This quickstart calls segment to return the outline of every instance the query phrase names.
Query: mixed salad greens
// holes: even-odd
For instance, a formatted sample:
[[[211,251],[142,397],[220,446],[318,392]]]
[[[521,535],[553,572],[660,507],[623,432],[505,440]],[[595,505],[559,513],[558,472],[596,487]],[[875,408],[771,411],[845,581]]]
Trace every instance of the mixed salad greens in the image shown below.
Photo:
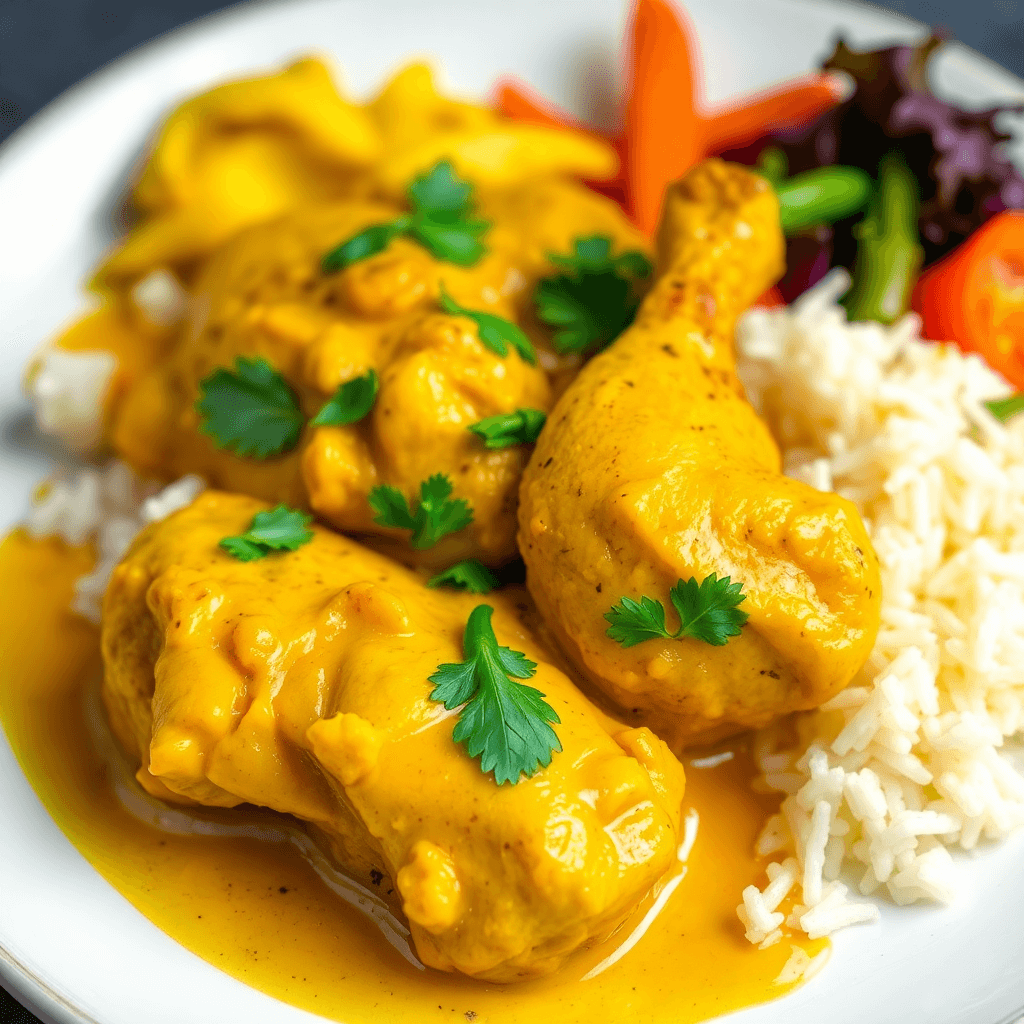
[[[627,82],[623,132],[609,139],[619,152],[624,170],[620,178],[599,188],[622,203],[641,228],[653,232],[665,187],[702,158],[715,155],[758,168],[777,189],[787,244],[787,273],[762,304],[790,302],[839,265],[852,271],[853,284],[844,301],[851,318],[892,322],[912,308],[921,317],[924,336],[978,352],[1016,387],[1024,390],[1024,177],[1004,150],[1011,136],[996,125],[1004,110],[1024,111],[1024,105],[968,111],[935,95],[927,81],[928,62],[945,41],[934,34],[920,42],[859,53],[840,39],[819,73],[713,109],[703,102],[696,69],[700,67],[695,34],[669,0],[643,0],[637,6],[626,50]],[[539,99],[517,81],[505,81],[498,90],[498,106],[513,119],[587,128]],[[663,74],[644,75],[656,55]],[[843,94],[842,79],[853,86]]]
[[[870,197],[860,209],[839,208],[808,217],[814,203],[805,203],[798,230],[788,231],[788,269],[779,291],[788,302],[819,280],[832,266],[845,266],[853,272],[853,285],[844,302],[852,319],[872,319],[889,323],[913,307],[921,316],[926,336],[953,341],[980,353],[1016,387],[1024,385],[1024,236],[1024,178],[1003,150],[1011,135],[995,127],[1001,107],[969,112],[937,97],[927,84],[927,64],[944,40],[933,35],[919,44],[858,53],[841,40],[821,68],[850,75],[855,87],[851,97],[801,129],[770,134],[745,150],[724,154],[767,170],[786,168],[796,181],[811,175],[865,173],[875,182]]]
[[[907,265],[914,262],[913,252],[919,245],[925,266],[948,254],[989,219],[1007,210],[1024,208],[1024,178],[1003,151],[1010,136],[995,126],[1001,107],[969,112],[937,97],[928,86],[926,72],[929,60],[944,40],[934,35],[919,44],[858,53],[841,40],[821,68],[850,75],[855,87],[850,98],[799,129],[770,133],[750,147],[722,154],[728,158],[769,167],[781,164],[797,174],[835,165],[857,168],[874,177],[885,199],[872,210],[876,221],[883,208],[892,219],[893,255]],[[869,256],[863,269],[858,269],[858,254],[876,238],[877,226],[865,226],[860,211],[806,225],[789,240],[789,271],[779,290],[788,302],[823,276],[831,266],[844,266],[871,280],[860,284],[861,289],[878,289],[879,264]],[[909,173],[901,176],[904,186],[897,192],[892,153],[898,153]],[[872,317],[872,307],[855,302],[850,311],[863,318]],[[894,222],[913,222],[914,231],[901,230]],[[888,161],[889,175],[882,173]]]

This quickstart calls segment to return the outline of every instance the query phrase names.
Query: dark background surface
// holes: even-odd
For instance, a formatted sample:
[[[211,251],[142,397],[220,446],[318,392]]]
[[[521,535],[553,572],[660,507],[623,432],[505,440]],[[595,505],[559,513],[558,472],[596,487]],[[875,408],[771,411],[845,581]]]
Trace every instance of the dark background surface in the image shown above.
[[[170,29],[208,13],[231,5],[220,0],[0,0],[0,140],[70,85],[130,49]],[[919,20],[950,29],[956,37],[1024,78],[1024,0],[889,0],[881,5]]]
[[[218,0],[0,0],[0,141],[52,99],[80,79],[143,42],[205,14],[232,5]],[[1024,0],[891,0],[881,5],[930,24],[947,28],[953,35],[1024,78]],[[36,1019],[0,988],[0,1024],[36,1024]]]

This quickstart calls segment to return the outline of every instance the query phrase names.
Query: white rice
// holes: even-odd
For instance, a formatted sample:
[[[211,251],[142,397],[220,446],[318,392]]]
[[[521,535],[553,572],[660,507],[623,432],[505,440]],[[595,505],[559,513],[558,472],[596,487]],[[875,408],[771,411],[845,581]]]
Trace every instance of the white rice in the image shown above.
[[[75,546],[94,541],[97,560],[92,571],[76,581],[72,609],[91,621],[98,623],[104,593],[112,571],[142,528],[191,503],[205,486],[201,478],[187,475],[162,489],[156,484],[142,480],[124,463],[112,461],[100,469],[88,468],[57,475],[42,487],[25,524],[29,534],[35,537],[58,536]]]
[[[785,726],[766,730],[756,738],[762,786],[785,794],[780,813],[769,820],[758,840],[758,853],[772,857],[763,891],[749,886],[737,911],[750,941],[765,947],[781,940],[783,926],[817,937],[880,916],[876,902],[849,899],[851,887],[862,896],[885,893],[897,903],[953,900],[958,869],[947,848],[971,849],[982,839],[999,840],[1024,823],[1024,777],[1004,752],[1004,741],[1024,729],[1024,414],[1002,425],[983,406],[1011,389],[978,358],[919,339],[917,319],[908,316],[889,330],[875,323],[849,323],[837,301],[850,282],[840,269],[786,309],[750,311],[738,326],[740,373],[753,404],[767,419],[783,450],[786,472],[822,490],[834,489],[857,503],[881,561],[883,581],[882,627],[868,664],[854,684],[818,711],[796,716],[799,744],[785,745]],[[96,569],[77,583],[74,609],[96,622],[109,575],[140,528],[191,502],[204,486],[198,477],[185,477],[161,491],[116,462],[55,478],[35,505],[27,526],[34,535],[58,534],[74,545],[93,539],[98,554]],[[103,395],[116,364],[108,353],[71,353],[49,348],[37,360],[26,381],[41,428],[83,451],[100,437]],[[165,279],[146,280],[135,300],[157,320],[180,315],[180,303]]]
[[[99,443],[102,437],[104,414],[103,398],[117,366],[117,358],[109,351],[70,351],[49,345],[31,361],[25,377],[25,390],[33,405],[37,428],[46,435],[57,437],[75,453],[91,452]]]
[[[187,311],[188,296],[174,275],[164,269],[158,269],[153,271],[134,285],[131,294],[132,301],[148,320],[157,326],[168,327],[178,323]]]
[[[165,487],[140,478],[122,462],[110,461],[103,467],[63,471],[41,486],[25,525],[32,537],[59,536],[74,546],[93,541],[98,559],[92,572],[77,581],[72,610],[97,623],[110,574],[140,530],[147,525],[192,502],[205,486],[200,477],[188,475]],[[106,393],[119,363],[114,353],[103,350],[68,350],[49,344],[31,360],[23,384],[33,407],[38,430],[56,438],[77,455],[95,453],[103,438]],[[157,269],[136,283],[130,297],[141,316],[158,327],[169,327],[183,319],[189,298],[172,273]]]
[[[1024,414],[1002,425],[985,409],[984,401],[1008,395],[1010,388],[978,358],[919,338],[917,319],[909,315],[890,329],[874,323],[849,323],[837,300],[850,283],[840,269],[786,309],[749,312],[737,332],[741,376],[754,406],[766,417],[782,449],[787,474],[853,499],[861,512],[881,562],[883,589],[881,630],[868,664],[851,686],[818,711],[795,716],[798,744],[786,745],[787,725],[766,730],[755,741],[763,787],[785,793],[780,815],[772,816],[758,839],[758,853],[773,856],[765,889],[746,889],[738,913],[752,942],[764,944],[781,928],[780,895],[798,887],[799,902],[790,909],[784,924],[815,938],[880,915],[875,901],[849,899],[851,887],[862,896],[886,894],[899,905],[925,900],[947,903],[956,897],[958,867],[948,849],[972,849],[981,839],[998,840],[1024,824],[1024,780],[1003,745],[1024,728]]]
[[[24,379],[24,389],[33,406],[37,428],[43,433],[57,438],[73,452],[83,454],[95,452],[103,437],[106,393],[118,365],[117,357],[108,350],[69,350],[49,343],[35,355],[28,365]],[[188,308],[188,295],[175,277],[168,270],[157,269],[136,283],[130,293],[132,302],[141,316],[155,326],[168,329],[182,320]]]

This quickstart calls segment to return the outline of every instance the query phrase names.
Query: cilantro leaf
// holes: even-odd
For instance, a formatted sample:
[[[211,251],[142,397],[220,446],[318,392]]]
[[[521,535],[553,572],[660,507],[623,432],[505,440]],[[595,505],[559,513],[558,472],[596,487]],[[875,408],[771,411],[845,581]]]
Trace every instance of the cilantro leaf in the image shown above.
[[[638,304],[632,296],[630,283],[613,272],[598,275],[584,274],[579,278],[563,275],[540,280],[533,297],[539,319],[549,326],[558,328],[552,338],[553,348],[562,354],[600,350],[608,345],[632,323]]]
[[[426,173],[416,178],[407,191],[407,196],[414,213],[407,233],[438,259],[464,266],[471,266],[477,262],[486,250],[479,238],[490,226],[489,222],[471,219],[472,198],[472,185],[457,177],[450,161],[442,160]]]
[[[739,610],[737,606],[745,600],[740,582],[732,583],[729,575],[719,579],[713,572],[699,584],[694,577],[677,582],[670,592],[670,599],[681,621],[680,634],[701,640],[711,645],[722,646],[733,636],[739,635],[742,625],[748,620],[748,613]]]
[[[333,397],[325,404],[310,422],[310,426],[342,426],[357,422],[365,417],[372,409],[379,387],[379,377],[374,369],[370,369],[367,374],[351,379],[339,386]]]
[[[322,257],[321,266],[323,273],[328,274],[342,270],[351,264],[373,256],[387,248],[393,238],[407,230],[410,223],[410,217],[401,217],[389,223],[371,225],[351,238],[337,246]]]
[[[477,221],[440,222],[427,217],[416,215],[407,233],[438,259],[461,266],[473,266],[487,250],[479,240],[479,236],[490,227],[489,222]]]
[[[584,274],[603,274],[613,271],[632,278],[647,278],[653,270],[651,262],[645,254],[637,250],[631,250],[612,258],[611,253],[612,243],[610,237],[597,235],[575,239],[572,256],[548,253],[548,260],[555,265],[564,268],[577,275]]]
[[[591,236],[584,238],[578,238],[574,241],[573,254],[569,256],[551,253],[548,256],[549,261],[555,265],[576,272],[600,273],[608,269],[611,264],[611,239],[605,236]]]
[[[989,401],[984,403],[993,416],[1002,423],[1006,423],[1010,418],[1024,411],[1024,393],[1018,393],[1003,399]]]
[[[489,222],[470,219],[473,186],[457,177],[450,162],[443,159],[426,173],[417,177],[407,189],[407,197],[413,213],[400,216],[390,222],[370,226],[328,252],[320,261],[323,273],[334,273],[384,250],[396,236],[404,235],[416,241],[438,259],[462,266],[470,266],[476,263],[487,250],[479,238],[490,226]]]
[[[725,645],[731,637],[738,635],[749,616],[736,607],[746,599],[740,583],[732,583],[729,576],[718,578],[713,572],[699,584],[693,576],[685,581],[680,579],[670,592],[670,600],[680,619],[679,629],[671,633],[665,626],[665,606],[652,598],[642,596],[639,602],[625,596],[603,616],[610,624],[607,635],[626,649],[650,639],[676,639],[688,637],[716,646]]]
[[[445,587],[480,594],[488,593],[498,585],[498,581],[488,568],[476,559],[468,559],[455,564],[427,581],[427,586],[432,588]]]
[[[441,664],[428,681],[435,684],[430,696],[451,711],[461,706],[458,722],[453,731],[453,741],[464,744],[471,757],[479,759],[483,773],[493,772],[496,784],[517,784],[524,775],[528,778],[551,763],[552,754],[563,748],[550,723],[560,724],[559,717],[540,691],[516,680],[532,678],[537,666],[519,652],[498,645],[491,623],[492,607],[482,603],[470,614],[464,634],[464,662],[455,664]]]
[[[408,188],[407,195],[411,206],[418,213],[435,221],[449,223],[465,218],[470,211],[473,186],[456,176],[452,163],[448,160],[442,160],[429,170],[416,178]]]
[[[611,625],[605,634],[627,649],[649,639],[671,637],[665,626],[665,609],[661,603],[643,595],[638,602],[628,597],[624,597],[605,614],[605,618]]]
[[[423,517],[423,524],[414,532],[411,542],[412,546],[419,549],[431,547],[446,535],[459,531],[473,522],[473,511],[465,499],[449,499],[453,489],[453,483],[444,474],[435,474],[422,483],[420,489],[420,502],[417,514]]]
[[[560,353],[595,351],[605,347],[633,322],[638,304],[634,291],[634,281],[650,276],[652,265],[643,252],[632,250],[613,258],[611,240],[603,235],[575,239],[572,255],[548,254],[549,261],[566,272],[540,281],[534,294],[534,301],[539,319],[549,326],[558,328],[552,339],[553,346]]]
[[[380,525],[389,526],[401,529],[416,530],[417,522],[412,513],[405,495],[395,487],[388,485],[381,485],[371,489],[368,496],[368,501],[371,507],[378,515],[373,521]]]
[[[509,345],[513,347],[524,361],[531,365],[536,364],[536,355],[533,345],[519,326],[505,319],[489,313],[467,309],[455,302],[441,284],[439,304],[446,313],[471,319],[476,325],[481,343],[497,355],[503,358],[508,355]]]
[[[200,416],[199,429],[211,437],[218,448],[229,449],[240,455],[262,459],[293,449],[298,443],[304,418],[296,397],[280,373],[261,357],[250,358],[238,356],[233,371],[219,366],[199,383],[200,397],[194,405]]]
[[[241,561],[249,561],[265,557],[272,551],[293,551],[312,540],[314,535],[309,526],[312,521],[311,516],[282,504],[272,509],[256,513],[247,531],[241,535],[225,537],[218,543],[226,552]]]
[[[653,271],[653,265],[646,255],[639,251],[632,250],[623,253],[614,260],[615,269],[629,277],[636,279],[644,279],[650,276]]]
[[[476,666],[470,659],[460,664],[448,663],[439,665],[437,671],[427,679],[436,684],[430,699],[443,703],[449,711],[468,702],[472,697],[477,687],[476,674]]]
[[[415,510],[411,508],[404,494],[396,488],[386,485],[374,487],[368,495],[369,505],[378,514],[373,521],[379,525],[411,530],[410,546],[419,551],[433,546],[443,537],[469,526],[473,521],[473,510],[465,499],[450,499],[454,485],[444,474],[436,474],[421,483],[419,498]]]
[[[538,410],[523,408],[510,413],[491,416],[471,425],[467,428],[479,436],[487,449],[500,449],[517,445],[535,443],[546,421],[546,414]]]

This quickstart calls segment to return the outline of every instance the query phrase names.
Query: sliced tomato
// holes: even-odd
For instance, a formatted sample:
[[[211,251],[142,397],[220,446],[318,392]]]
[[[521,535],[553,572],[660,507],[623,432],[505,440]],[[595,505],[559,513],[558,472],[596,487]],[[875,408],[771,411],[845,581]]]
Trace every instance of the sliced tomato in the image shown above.
[[[1024,211],[1011,210],[997,214],[979,228],[955,250],[924,271],[915,288],[911,305],[922,318],[924,336],[931,339],[955,341],[963,350],[980,353],[989,364],[1018,389],[1024,389]]]

